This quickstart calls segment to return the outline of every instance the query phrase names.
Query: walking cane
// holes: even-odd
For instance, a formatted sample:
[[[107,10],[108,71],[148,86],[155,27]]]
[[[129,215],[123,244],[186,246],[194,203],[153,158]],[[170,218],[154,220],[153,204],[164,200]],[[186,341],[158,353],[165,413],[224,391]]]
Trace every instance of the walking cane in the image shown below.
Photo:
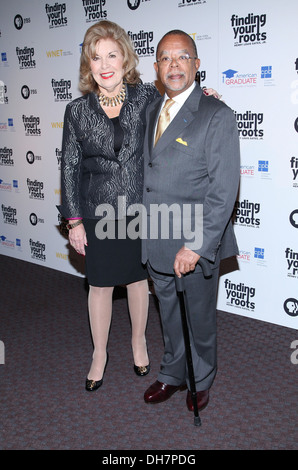
[[[187,312],[189,312],[186,294],[184,286],[184,280],[183,275],[180,279],[176,274],[175,277],[176,288],[179,298],[182,324],[184,340],[185,343],[186,357],[189,375],[190,387],[191,396],[194,408],[194,426],[201,426],[201,420],[199,414],[197,402],[196,389],[195,379],[193,365],[191,349],[190,342],[189,331],[187,321]],[[212,276],[212,272],[209,264],[207,260],[201,257],[198,262],[202,269],[204,277],[208,278]]]

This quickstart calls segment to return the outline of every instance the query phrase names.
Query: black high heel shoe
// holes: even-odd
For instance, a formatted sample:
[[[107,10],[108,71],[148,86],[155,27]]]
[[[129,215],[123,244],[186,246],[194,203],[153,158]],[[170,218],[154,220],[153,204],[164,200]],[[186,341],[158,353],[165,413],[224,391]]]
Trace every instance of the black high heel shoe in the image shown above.
[[[90,392],[95,391],[102,386],[103,382],[103,378],[98,381],[97,381],[90,379],[87,378],[86,380],[85,389]],[[103,373],[103,375],[104,375],[107,365],[109,357],[108,352],[105,366]]]
[[[150,371],[150,363],[146,366],[138,366],[134,365],[134,372],[135,372],[137,376],[146,376]]]

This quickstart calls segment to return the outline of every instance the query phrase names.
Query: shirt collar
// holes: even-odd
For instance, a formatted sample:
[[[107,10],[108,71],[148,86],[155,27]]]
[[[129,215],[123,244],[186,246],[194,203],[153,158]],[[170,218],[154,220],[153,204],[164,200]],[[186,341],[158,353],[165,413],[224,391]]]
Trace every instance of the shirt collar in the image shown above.
[[[175,102],[179,104],[179,106],[182,106],[189,96],[194,89],[196,85],[196,84],[194,81],[193,83],[188,89],[181,93],[177,95],[173,98]],[[164,100],[166,100],[169,98],[167,94],[165,92]]]

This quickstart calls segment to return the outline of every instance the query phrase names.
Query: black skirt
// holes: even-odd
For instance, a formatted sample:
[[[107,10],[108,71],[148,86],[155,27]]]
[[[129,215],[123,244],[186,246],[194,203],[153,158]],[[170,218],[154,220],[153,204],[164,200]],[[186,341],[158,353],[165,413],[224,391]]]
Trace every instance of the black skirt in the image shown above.
[[[90,286],[105,287],[124,285],[142,280],[147,279],[148,275],[146,267],[141,262],[141,238],[133,240],[127,237],[123,239],[118,239],[118,233],[119,221],[115,220],[115,239],[108,238],[100,239],[96,236],[95,230],[98,219],[84,219],[83,221],[86,232],[88,246],[86,248],[86,277]],[[126,226],[134,218],[132,217],[126,217]]]

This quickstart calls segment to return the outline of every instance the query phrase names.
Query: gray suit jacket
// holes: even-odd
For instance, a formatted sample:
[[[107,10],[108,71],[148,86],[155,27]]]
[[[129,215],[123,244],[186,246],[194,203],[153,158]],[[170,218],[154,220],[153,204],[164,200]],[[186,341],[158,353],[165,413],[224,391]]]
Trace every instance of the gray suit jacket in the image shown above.
[[[238,249],[231,221],[231,217],[239,185],[240,169],[240,157],[238,131],[233,111],[222,102],[212,97],[206,97],[197,85],[154,148],[153,137],[155,125],[162,103],[162,98],[156,100],[147,107],[147,126],[144,145],[144,186],[143,203],[146,208],[147,234],[143,234],[142,253],[142,263],[149,261],[154,270],[166,273],[173,273],[173,266],[176,254],[184,244],[203,257],[208,259],[215,268],[220,260],[238,254]],[[191,230],[194,235],[192,241],[190,237]],[[157,212],[161,214],[158,222]],[[166,226],[170,226],[168,235]]]

